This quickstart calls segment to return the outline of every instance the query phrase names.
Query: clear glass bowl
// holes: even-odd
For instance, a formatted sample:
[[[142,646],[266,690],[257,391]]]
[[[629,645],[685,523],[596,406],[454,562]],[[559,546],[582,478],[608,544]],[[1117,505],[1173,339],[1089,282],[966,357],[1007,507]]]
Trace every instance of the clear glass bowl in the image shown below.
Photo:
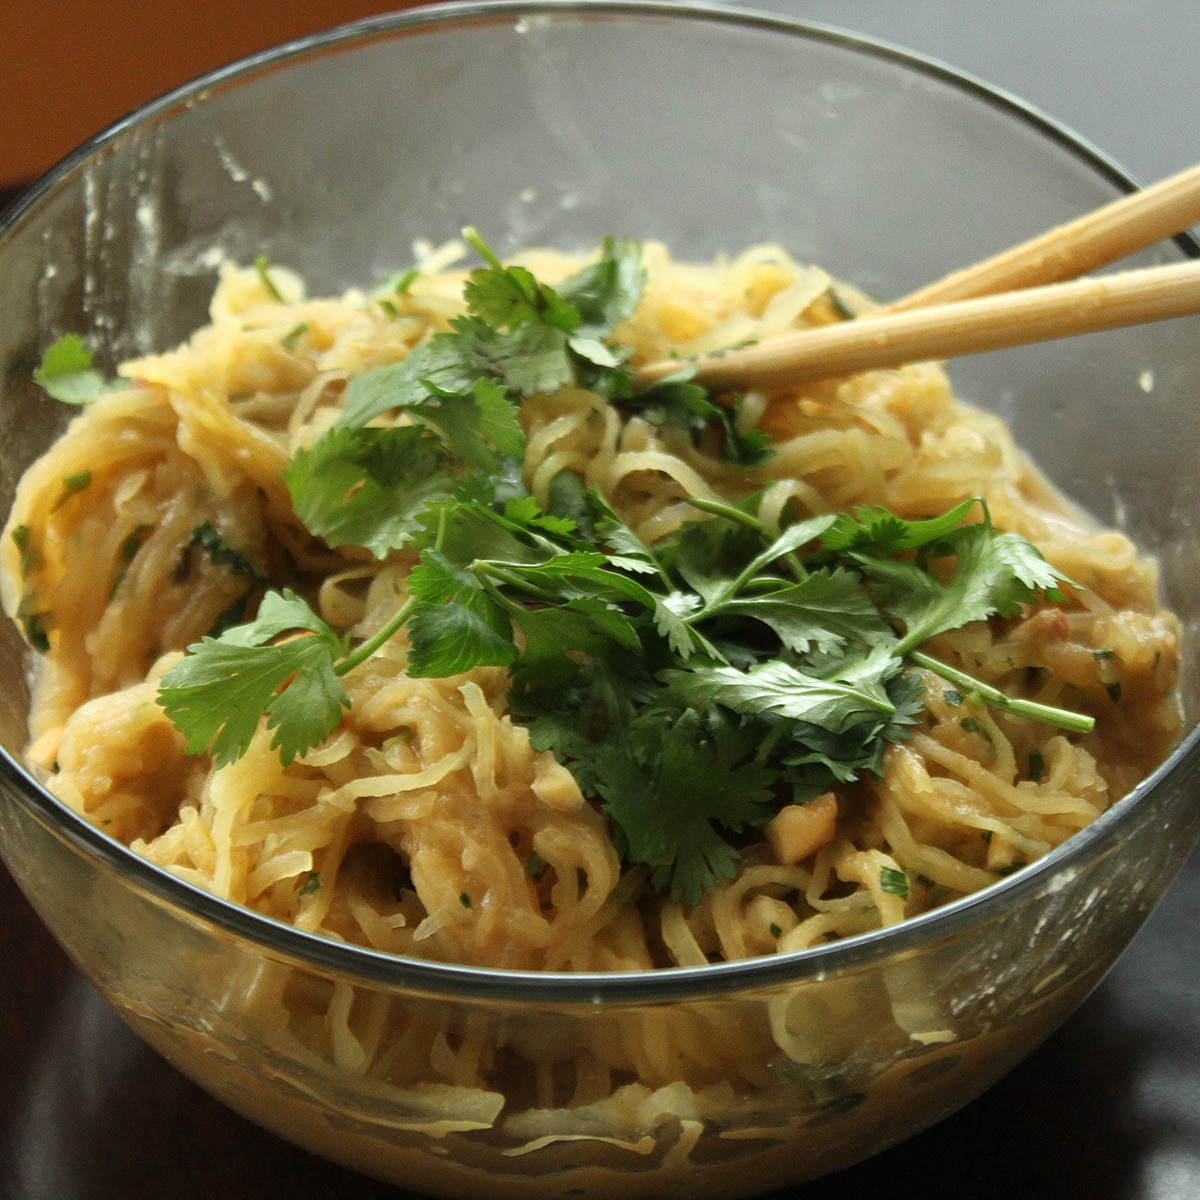
[[[409,260],[413,238],[442,240],[472,222],[502,252],[534,244],[590,248],[603,233],[662,239],[681,257],[706,257],[768,238],[885,298],[907,290],[1107,200],[1131,185],[1114,166],[1043,117],[944,68],[840,33],[754,15],[673,4],[550,3],[436,6],[367,21],[242,62],[150,105],[71,156],[25,196],[0,229],[0,486],[6,511],[21,470],[52,441],[69,415],[30,383],[43,348],[64,331],[88,331],[101,365],[175,343],[204,320],[218,251],[247,262],[259,254],[301,270],[316,293],[369,283]],[[405,1186],[444,1196],[741,1197],[828,1173],[902,1139],[967,1102],[1041,1041],[1095,985],[1151,911],[1199,834],[1196,672],[1185,671],[1186,741],[1155,775],[1069,844],[990,890],[889,931],[810,951],[736,964],[626,976],[524,975],[404,961],[306,935],[219,902],[152,868],[61,807],[23,770],[28,658],[14,628],[2,629],[0,852],[51,931],[131,1026],[190,1077],[252,1119],[315,1152]],[[1102,521],[1118,524],[1161,559],[1163,588],[1195,646],[1200,548],[1200,325],[1189,319],[962,360],[951,371],[960,395],[1001,413],[1057,484]],[[615,1063],[608,1117],[568,1107],[579,1054],[598,1046]],[[1140,257],[1150,263],[1198,253],[1184,237]],[[487,1087],[461,1085],[480,1062]]]

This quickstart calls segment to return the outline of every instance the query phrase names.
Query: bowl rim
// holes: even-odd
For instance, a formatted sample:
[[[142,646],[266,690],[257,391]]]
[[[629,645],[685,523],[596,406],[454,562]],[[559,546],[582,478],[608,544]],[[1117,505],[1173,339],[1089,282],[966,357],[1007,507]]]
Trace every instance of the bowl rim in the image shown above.
[[[1200,770],[1200,725],[1196,726],[1151,775],[1089,825],[1037,861],[986,889],[892,926],[817,947],[738,961],[633,972],[533,972],[467,966],[406,958],[310,933],[216,896],[152,864],[105,834],[53,796],[4,748],[0,746],[0,784],[50,835],[119,874],[134,890],[190,924],[215,928],[280,961],[374,986],[384,986],[437,998],[586,1005],[690,1000],[815,979],[907,953],[997,917],[1060,887],[1086,864],[1119,843],[1126,825],[1147,810],[1148,795]],[[440,0],[431,4],[353,21],[248,55],[167,92],[132,111],[80,145],[32,184],[0,216],[0,244],[36,205],[124,135],[212,92],[304,57],[387,36],[468,24],[516,22],[535,17],[570,21],[593,17],[712,23],[834,45],[936,79],[1012,117],[1058,145],[1120,191],[1133,191],[1139,185],[1116,163],[1081,136],[1026,101],[935,58],[835,26],[700,0]],[[1188,232],[1171,239],[1186,257],[1200,257],[1200,245]]]

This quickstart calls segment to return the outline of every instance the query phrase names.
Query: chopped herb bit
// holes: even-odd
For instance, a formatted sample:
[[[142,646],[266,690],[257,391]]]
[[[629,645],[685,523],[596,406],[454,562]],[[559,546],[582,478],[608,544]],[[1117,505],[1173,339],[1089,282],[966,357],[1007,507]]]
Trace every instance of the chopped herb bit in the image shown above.
[[[149,533],[153,531],[153,525],[143,524],[136,527],[124,540],[120,553],[120,560],[127,564],[131,562],[145,541]]]
[[[303,898],[316,892],[322,886],[319,872],[312,872],[305,881],[303,885],[297,890],[297,898]]]
[[[47,653],[50,648],[48,632],[53,628],[53,618],[50,612],[36,608],[37,600],[32,592],[28,592],[23,595],[18,607],[16,615],[24,631],[26,639],[32,648],[39,653]]]
[[[776,923],[772,922],[769,926],[769,933],[773,938],[778,939],[782,936],[782,928]]]
[[[69,499],[90,487],[92,482],[92,472],[88,469],[63,478],[63,491],[50,512],[57,512]]]
[[[11,533],[12,538],[19,551],[20,557],[20,569],[23,576],[27,575],[41,564],[41,557],[33,543],[32,532],[28,526],[23,524],[14,527]]]
[[[943,688],[943,697],[945,701],[949,706],[956,707],[961,706],[963,702],[963,696],[959,691],[952,687]]]
[[[300,341],[309,330],[309,325],[305,322],[300,322],[293,327],[282,339],[282,345],[287,349],[292,350],[296,348]]]
[[[381,281],[372,294],[372,298],[378,300],[386,294],[403,295],[407,293],[421,273],[419,268],[414,267],[393,273]]]
[[[270,276],[270,266],[269,259],[264,255],[258,255],[254,262],[255,269],[262,284],[272,299],[279,302],[284,302],[284,297]]]
[[[541,855],[535,851],[530,853],[525,862],[524,867],[527,876],[531,877],[535,877],[543,872],[548,865],[546,861]]]
[[[984,728],[978,719],[974,717],[967,717],[960,720],[960,725],[963,730],[967,732],[980,733],[985,733]]]
[[[1046,766],[1043,751],[1038,748],[1032,748],[1028,754],[1027,779],[1037,782],[1045,777]]]
[[[1016,860],[1011,863],[999,869],[997,873],[1002,876],[1008,876],[1025,867],[1028,864],[1022,860]]]
[[[835,286],[830,286],[826,293],[837,315],[845,321],[857,318],[857,311],[848,304]]]
[[[265,583],[265,577],[249,560],[245,555],[227,544],[210,521],[206,520],[194,528],[188,544],[203,550],[215,565],[226,567],[235,574],[245,576],[259,583]]]
[[[77,405],[86,405],[114,387],[93,366],[93,354],[80,336],[74,333],[63,335],[47,348],[39,366],[34,373],[34,381],[56,401]]]
[[[470,896],[465,892],[460,893],[459,900],[461,905],[468,910],[472,908],[472,901]]]
[[[883,891],[896,895],[903,899],[908,900],[910,892],[908,877],[904,871],[885,866],[880,869],[880,886]]]

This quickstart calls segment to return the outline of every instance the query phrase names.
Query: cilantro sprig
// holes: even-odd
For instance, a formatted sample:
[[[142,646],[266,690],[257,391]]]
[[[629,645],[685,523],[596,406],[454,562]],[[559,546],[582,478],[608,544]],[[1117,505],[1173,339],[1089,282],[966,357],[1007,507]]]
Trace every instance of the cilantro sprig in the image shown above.
[[[189,736],[189,746],[228,762],[248,744],[264,711],[285,762],[324,740],[347,704],[339,679],[403,626],[408,634],[412,676],[448,677],[485,664],[509,668],[511,713],[527,725],[535,748],[552,750],[603,808],[626,860],[648,865],[656,887],[694,903],[735,866],[739,836],[769,820],[782,802],[804,802],[833,785],[881,770],[886,746],[904,739],[922,704],[916,665],[944,674],[963,690],[1018,715],[1084,729],[1088,719],[1002,694],[911,645],[964,623],[1054,597],[1059,578],[1029,546],[970,518],[975,501],[953,510],[959,524],[896,522],[899,539],[871,541],[865,532],[888,515],[876,510],[799,522],[774,535],[758,521],[754,498],[738,506],[705,505],[709,512],[651,549],[597,495],[565,480],[559,491],[589,515],[585,521],[542,510],[532,498],[447,497],[426,506],[411,542],[420,559],[409,577],[409,598],[372,642],[352,651],[295,596],[269,597],[257,621],[200,644],[164,680],[161,703]],[[271,640],[289,629],[306,633],[276,646]]]
[[[1025,538],[994,530],[983,502],[972,500],[927,521],[908,521],[877,507],[799,520],[776,530],[760,519],[757,495],[735,504],[695,500],[696,518],[651,547],[600,496],[567,471],[554,479],[545,508],[524,489],[519,405],[531,395],[569,385],[589,387],[627,411],[719,443],[723,456],[748,465],[770,451],[755,431],[739,432],[739,414],[681,378],[637,396],[613,331],[636,307],[642,282],[637,243],[606,240],[598,260],[552,290],[523,268],[503,265],[472,230],[466,233],[485,263],[465,285],[466,314],[397,363],[351,379],[336,425],[290,462],[285,475],[299,517],[316,536],[385,557],[404,545],[416,558],[405,600],[372,637],[357,644],[332,630],[296,592],[267,593],[255,620],[199,642],[162,680],[160,702],[195,753],[211,753],[219,766],[243,754],[264,719],[284,763],[323,742],[350,706],[342,679],[404,629],[411,676],[450,677],[484,665],[508,669],[510,713],[528,727],[534,747],[554,751],[605,815],[624,860],[645,866],[655,887],[692,904],[736,868],[740,842],[786,803],[804,802],[830,787],[881,770],[886,747],[907,737],[923,706],[919,667],[944,675],[959,692],[1018,715],[1084,732],[1091,719],[998,692],[923,648],[941,632],[1061,597],[1062,579]]]
[[[271,744],[287,765],[302,751],[323,741],[341,719],[350,702],[334,663],[347,654],[348,643],[319,618],[301,597],[287,590],[266,593],[255,621],[228,629],[219,638],[207,637],[168,673],[169,682],[160,689],[160,703],[170,718],[188,737],[187,750],[193,754],[211,753],[218,767],[233,761],[246,751],[265,714],[268,728],[274,731]]]

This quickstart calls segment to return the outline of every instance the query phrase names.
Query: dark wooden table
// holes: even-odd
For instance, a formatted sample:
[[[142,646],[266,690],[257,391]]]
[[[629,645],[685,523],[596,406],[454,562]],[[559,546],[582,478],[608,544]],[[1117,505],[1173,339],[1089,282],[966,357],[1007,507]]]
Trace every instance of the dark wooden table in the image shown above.
[[[1200,1187],[1200,854],[1194,855],[1167,898],[1099,989],[1048,1042],[984,1096],[933,1130],[834,1178],[787,1193],[794,1200],[879,1200],[891,1196],[940,1200],[1198,1200]],[[183,1078],[129,1032],[62,954],[0,866],[0,1199],[13,1200],[403,1200],[406,1194],[318,1160],[237,1117]]]

